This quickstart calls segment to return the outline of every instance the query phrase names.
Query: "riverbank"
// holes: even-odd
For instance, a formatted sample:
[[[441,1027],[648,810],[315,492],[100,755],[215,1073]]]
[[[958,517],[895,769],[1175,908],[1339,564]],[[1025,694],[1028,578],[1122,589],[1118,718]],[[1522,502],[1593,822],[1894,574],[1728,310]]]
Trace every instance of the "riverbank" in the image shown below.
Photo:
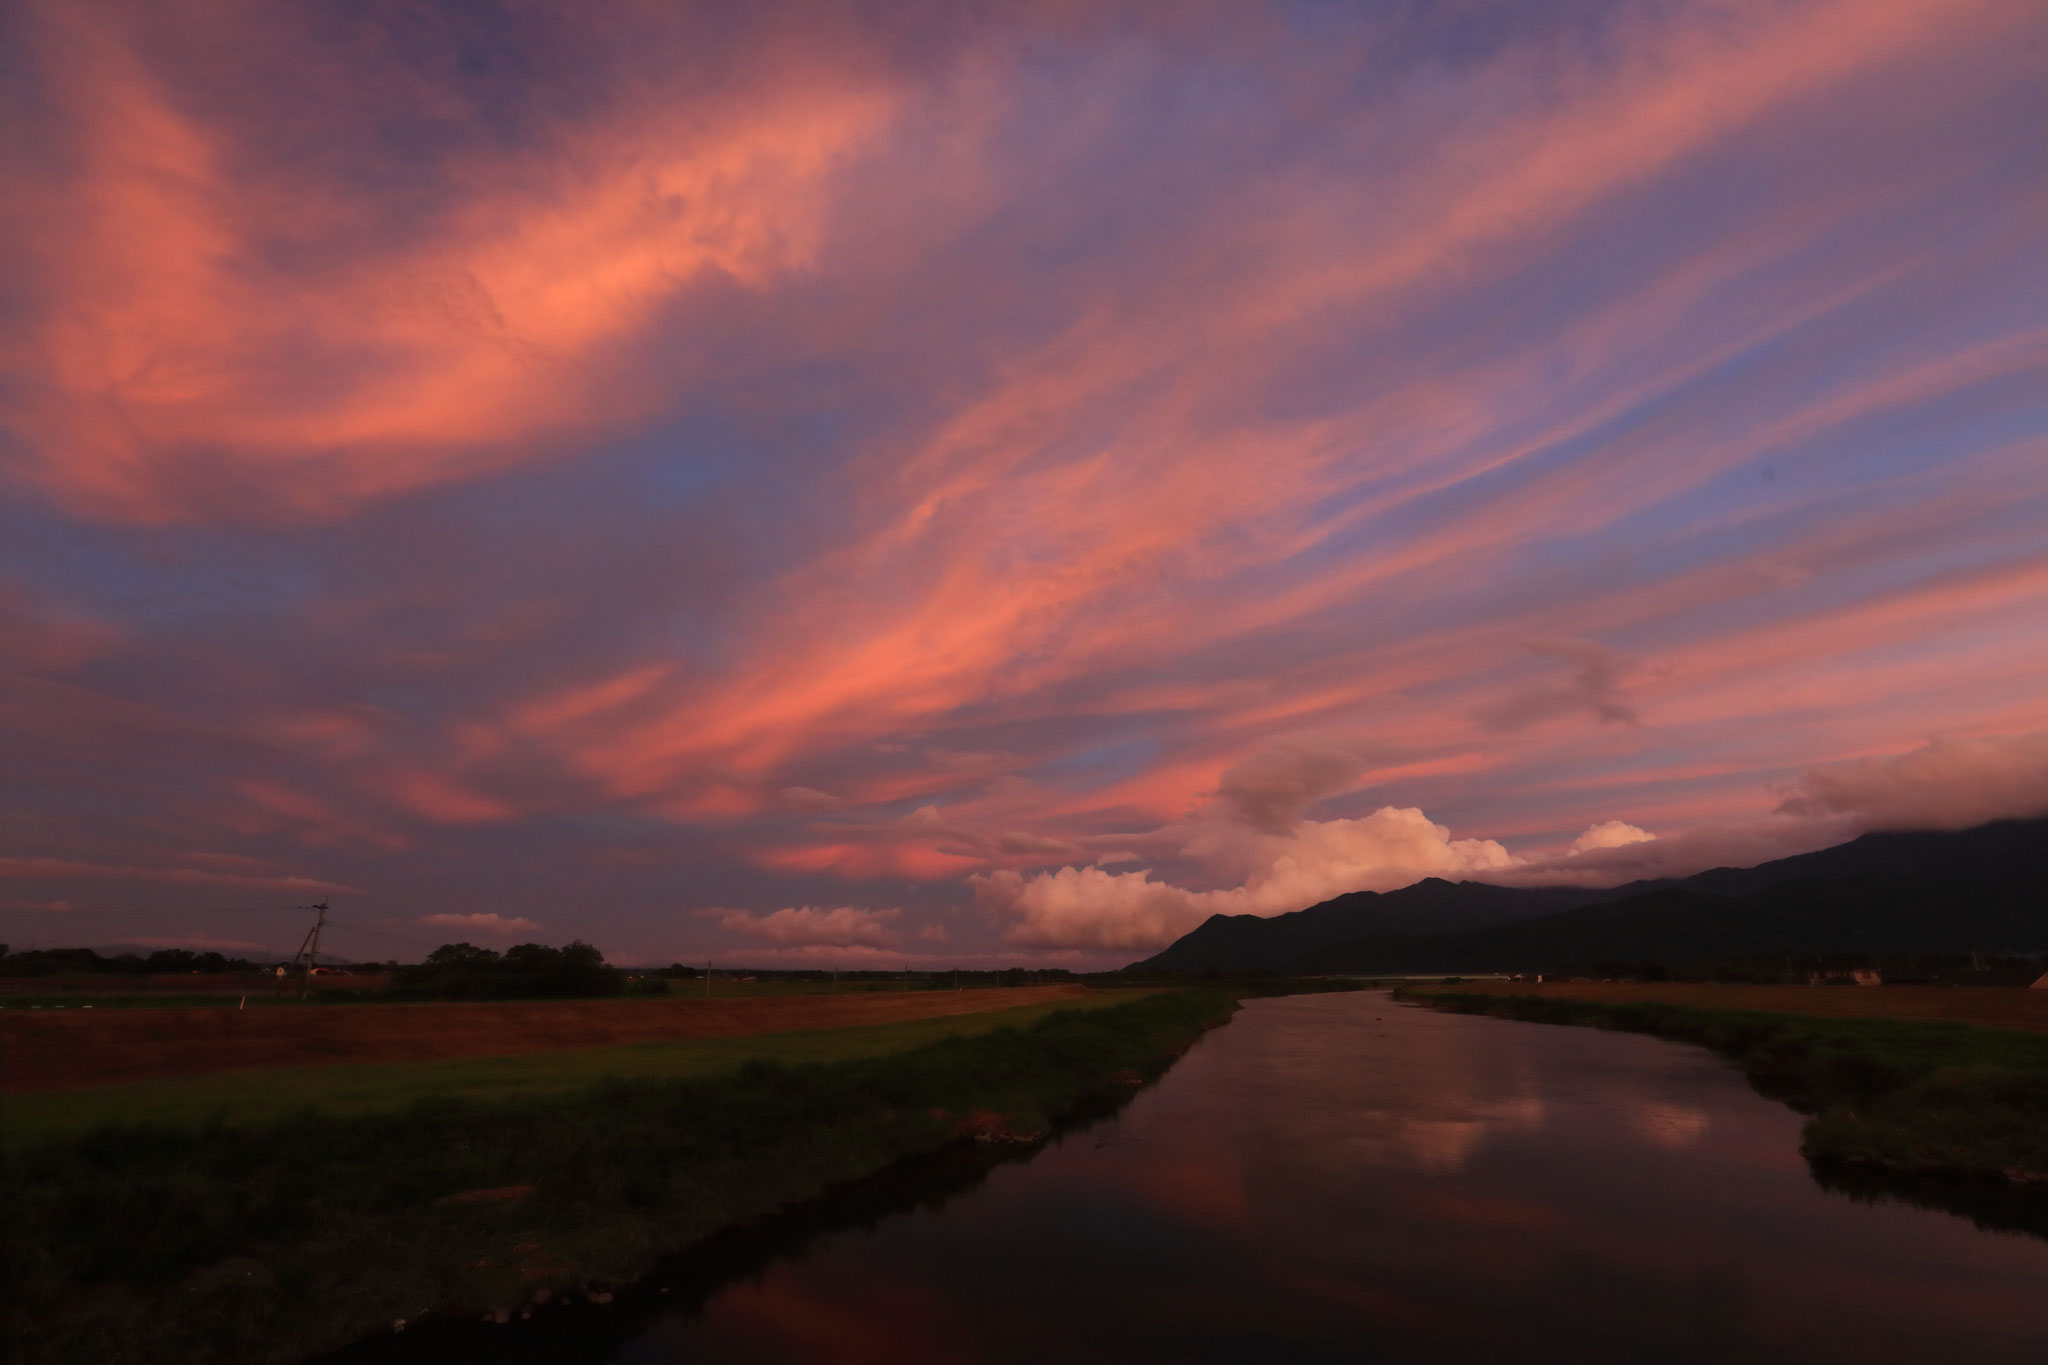
[[[1876,988],[1763,984],[1570,980],[1545,982],[1467,979],[1454,987],[1459,994],[1524,996],[1609,1004],[1645,1003],[1689,1006],[1706,1010],[1797,1015],[1836,1019],[1888,1019],[1919,1022],[1972,1024],[1994,1028],[2048,1032],[2048,989],[1887,984]],[[1389,983],[1424,990],[1438,989],[1433,983]]]
[[[1953,1208],[1985,1222],[2048,1232],[2048,1035],[1957,1023],[1867,1018],[1833,1018],[1637,1001],[1632,1002],[1430,988],[1396,990],[1396,998],[1457,1012],[1540,1022],[1620,1029],[1703,1045],[1738,1061],[1758,1090],[1809,1115],[1801,1147],[1818,1172],[1862,1193],[1887,1193]],[[1975,1186],[1944,1198],[1944,1182]],[[2003,1201],[1984,1202],[1986,1189],[1999,1190]]]
[[[1029,1028],[942,1039],[896,1055],[792,1066],[758,1062],[716,1079],[606,1081],[572,1096],[508,1103],[434,1100],[391,1113],[206,1128],[111,1127],[5,1154],[3,1179],[17,1240],[0,1297],[11,1362],[290,1362],[428,1312],[514,1312],[544,1296],[588,1292],[637,1278],[658,1256],[912,1156],[963,1139],[1028,1143],[1089,1096],[1152,1076],[1237,1008],[1234,992],[1166,991],[1107,1009],[1056,1012]]]

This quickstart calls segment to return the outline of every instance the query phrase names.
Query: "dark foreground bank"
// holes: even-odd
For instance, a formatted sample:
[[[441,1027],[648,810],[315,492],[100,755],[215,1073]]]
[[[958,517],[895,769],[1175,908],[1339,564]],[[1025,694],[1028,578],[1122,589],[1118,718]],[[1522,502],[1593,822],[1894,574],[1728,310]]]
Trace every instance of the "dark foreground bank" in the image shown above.
[[[290,1362],[426,1313],[516,1311],[542,1296],[604,1289],[637,1278],[659,1256],[910,1156],[965,1139],[1029,1142],[1090,1097],[1161,1072],[1202,1032],[1230,1018],[1236,992],[1192,989],[1152,995],[1112,1009],[1054,1014],[1031,1028],[947,1040],[895,1056],[821,1066],[752,1065],[732,1077],[696,1082],[605,1083],[571,1099],[510,1105],[435,1102],[395,1115],[305,1118],[274,1125],[193,1132],[118,1127],[4,1156],[4,1185],[14,1243],[0,1291],[7,1355],[12,1362]]]
[[[1823,1183],[1855,1193],[1895,1196],[1950,1209],[1988,1225],[2048,1234],[2048,1035],[1960,1024],[1821,1018],[1652,1003],[1593,1002],[1564,998],[1427,990],[1399,990],[1398,997],[1457,1012],[1549,1023],[1615,1028],[1703,1045],[1739,1061],[1756,1089],[1809,1115],[1801,1146]]]

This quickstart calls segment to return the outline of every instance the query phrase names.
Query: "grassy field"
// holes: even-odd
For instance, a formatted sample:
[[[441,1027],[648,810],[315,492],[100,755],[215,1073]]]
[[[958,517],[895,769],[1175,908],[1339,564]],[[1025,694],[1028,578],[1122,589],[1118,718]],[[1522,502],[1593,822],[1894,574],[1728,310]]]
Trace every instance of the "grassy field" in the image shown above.
[[[1816,1166],[1908,1181],[1921,1201],[1955,1208],[1981,1221],[2048,1233],[2048,1033],[1921,1019],[1851,1018],[1707,1008],[1656,1000],[1594,1000],[1561,993],[1544,996],[1430,987],[1396,992],[1401,997],[1446,1009],[1540,1022],[1622,1029],[1701,1044],[1738,1060],[1758,1089],[1810,1115],[1801,1148]],[[1946,1180],[2005,1192],[1996,1200],[1949,1198],[1940,1185]],[[1807,995],[1885,995],[1891,988],[1811,992]]]
[[[875,1057],[923,1046],[943,1038],[1030,1026],[1060,1008],[1095,1010],[1127,1003],[1146,991],[1103,991],[1075,1000],[885,1025],[639,1044],[502,1057],[451,1058],[425,1061],[266,1068],[66,1090],[10,1094],[0,1112],[0,1144],[12,1149],[116,1122],[191,1130],[212,1125],[271,1121],[305,1112],[350,1115],[397,1109],[427,1099],[526,1100],[570,1093],[607,1078],[641,1081],[698,1079],[733,1073],[752,1061],[794,1065]]]
[[[699,1078],[613,1078],[562,1093],[490,1101],[436,1098],[396,1110],[193,1127],[177,1124],[110,1125],[0,1153],[11,1247],[0,1269],[0,1340],[12,1365],[293,1361],[429,1311],[513,1311],[534,1296],[638,1278],[657,1256],[964,1136],[1029,1141],[1090,1096],[1142,1083],[1235,1009],[1233,992],[1182,989],[1093,1008],[1058,1008],[1033,1024],[962,1034],[988,1018],[942,1020],[949,1033],[909,1050],[792,1065],[763,1059]]]

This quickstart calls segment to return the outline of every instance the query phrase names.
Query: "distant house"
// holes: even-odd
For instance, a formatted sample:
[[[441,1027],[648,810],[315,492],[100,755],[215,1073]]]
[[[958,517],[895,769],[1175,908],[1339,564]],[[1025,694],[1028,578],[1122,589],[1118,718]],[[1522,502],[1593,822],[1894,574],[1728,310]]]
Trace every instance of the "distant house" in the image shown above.
[[[1881,970],[1874,968],[1856,968],[1850,974],[1852,979],[1857,986],[1879,986],[1883,984],[1884,978]]]

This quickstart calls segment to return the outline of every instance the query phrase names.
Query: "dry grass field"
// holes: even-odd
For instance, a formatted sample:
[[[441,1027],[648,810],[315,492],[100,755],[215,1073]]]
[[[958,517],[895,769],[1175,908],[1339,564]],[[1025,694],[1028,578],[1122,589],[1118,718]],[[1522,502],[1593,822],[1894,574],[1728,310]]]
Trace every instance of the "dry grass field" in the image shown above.
[[[2048,1031],[2048,989],[1920,986],[1832,987],[1671,983],[1643,983],[1470,981],[1460,985],[1437,988],[1418,984],[1418,993],[1436,989],[1465,994],[1522,995],[1617,1004],[1662,1003],[1706,1009],[1755,1011],[1826,1018],[1958,1022],[1995,1027]]]
[[[1090,993],[1078,984],[1004,988],[715,999],[640,999],[400,1004],[343,1008],[311,1006],[296,1009],[8,1010],[0,1013],[0,1089],[10,1093],[76,1088],[259,1068],[508,1056],[636,1044],[892,1024],[1081,999]]]

